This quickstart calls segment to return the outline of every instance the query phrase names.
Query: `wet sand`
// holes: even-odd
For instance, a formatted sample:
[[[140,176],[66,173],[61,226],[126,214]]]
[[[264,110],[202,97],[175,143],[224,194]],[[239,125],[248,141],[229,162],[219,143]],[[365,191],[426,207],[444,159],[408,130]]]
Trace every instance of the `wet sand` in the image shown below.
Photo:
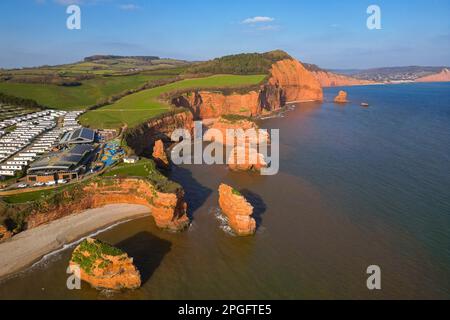
[[[91,209],[78,214],[71,215],[42,226],[22,232],[4,243],[0,244],[0,279],[13,274],[31,265],[49,253],[59,249],[66,245],[74,242],[98,230],[127,220],[144,217],[150,215],[149,209],[144,206],[123,204],[125,205],[109,205],[102,208]]]

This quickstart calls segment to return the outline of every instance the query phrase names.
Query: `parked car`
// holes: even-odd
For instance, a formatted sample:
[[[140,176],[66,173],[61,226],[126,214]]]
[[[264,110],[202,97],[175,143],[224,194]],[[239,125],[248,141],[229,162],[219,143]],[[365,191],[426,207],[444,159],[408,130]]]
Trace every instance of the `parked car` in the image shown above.
[[[58,180],[58,184],[67,184],[67,181],[63,179],[62,180]]]
[[[41,187],[45,185],[45,184],[41,182],[38,182],[33,185],[35,187]]]
[[[26,188],[29,186],[26,184],[20,184],[19,183],[18,188],[24,189],[22,188]]]
[[[55,181],[52,181],[48,182],[44,185],[48,186],[52,186],[56,184],[56,182]]]

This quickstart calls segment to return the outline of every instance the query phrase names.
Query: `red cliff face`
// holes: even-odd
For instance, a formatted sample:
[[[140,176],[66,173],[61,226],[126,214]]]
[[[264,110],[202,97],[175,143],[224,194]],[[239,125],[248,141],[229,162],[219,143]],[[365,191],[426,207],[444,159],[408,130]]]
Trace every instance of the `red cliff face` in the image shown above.
[[[40,207],[32,212],[27,219],[27,227],[30,229],[68,215],[89,209],[102,207],[106,205],[115,204],[137,204],[147,206],[150,210],[156,224],[159,228],[174,231],[180,231],[186,228],[189,223],[189,219],[187,215],[187,205],[184,199],[184,192],[181,188],[173,193],[166,193],[158,191],[148,180],[128,178],[126,179],[107,179],[91,183],[85,186],[82,191],[80,198],[72,199],[73,196],[67,192],[62,195],[63,199],[57,204],[48,204],[47,207]]]
[[[375,82],[367,80],[363,80],[347,76],[324,71],[312,71],[313,76],[319,81],[322,87],[348,86],[367,85],[374,84]]]
[[[229,225],[237,235],[242,236],[246,236],[253,235],[256,230],[256,221],[251,217],[253,213],[253,208],[250,203],[248,203],[246,199],[230,186],[222,184],[219,189],[219,204],[222,211],[227,216]]]
[[[446,68],[439,73],[435,74],[434,74],[420,78],[415,80],[415,82],[450,82],[450,70]]]
[[[278,110],[290,102],[323,101],[323,93],[320,84],[309,71],[305,69],[301,63],[293,59],[286,59],[277,62],[272,65],[268,82],[260,87],[259,91],[251,91],[245,94],[238,94],[236,93],[228,95],[218,92],[213,92],[203,91],[186,93],[176,98],[172,99],[172,104],[190,109],[196,119],[201,119],[216,118],[223,115],[234,114],[246,116],[257,116],[269,112]]]
[[[142,156],[151,156],[153,152],[153,148],[156,142],[161,139],[168,142],[174,130],[179,129],[185,129],[192,133],[194,126],[193,114],[190,112],[181,112],[183,113],[169,114],[157,119],[147,121],[147,122],[133,129],[128,129],[125,138],[128,146],[132,148],[137,155]]]
[[[201,92],[196,92],[185,94],[177,98],[172,101],[175,105],[188,108],[190,109],[196,119],[204,119],[217,118],[222,115],[231,114],[236,114],[246,116],[258,116],[261,112],[261,108],[259,102],[259,95],[257,91],[252,91],[246,94],[238,94],[224,95],[223,93],[217,92],[199,91]]]
[[[259,129],[255,122],[246,119],[236,120],[229,120],[221,117],[205,132],[204,139],[206,141],[214,141],[223,145],[229,146],[231,150],[227,163],[230,170],[235,171],[260,171],[268,165],[263,154],[259,153],[257,148],[261,143],[270,144],[270,138],[268,133]],[[234,136],[227,136],[227,130],[237,130],[240,129],[247,133],[241,140]],[[251,130],[251,133],[247,132]],[[215,134],[220,132],[220,134]]]
[[[323,101],[323,92],[320,84],[317,80],[299,61],[291,59],[286,59],[277,62],[272,66],[271,73],[271,77],[269,80],[268,84],[277,88],[278,87],[283,90],[286,102]]]

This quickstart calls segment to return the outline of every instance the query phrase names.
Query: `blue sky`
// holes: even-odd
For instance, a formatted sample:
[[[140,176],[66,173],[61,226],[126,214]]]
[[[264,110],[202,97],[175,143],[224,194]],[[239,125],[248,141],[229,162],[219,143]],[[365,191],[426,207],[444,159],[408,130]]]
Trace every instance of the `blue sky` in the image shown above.
[[[80,60],[86,56],[96,54],[141,55],[154,55],[191,60],[203,60],[229,54],[244,52],[261,52],[277,49],[282,49],[304,62],[315,63],[326,68],[364,68],[386,66],[417,65],[450,65],[450,0],[344,0],[305,1],[301,0],[137,0],[1,0],[0,5],[0,67],[17,67],[67,63]],[[79,4],[82,12],[82,30],[68,30],[66,26],[66,7],[73,3]],[[370,4],[380,5],[382,15],[382,30],[369,30],[366,26],[367,15],[366,10]]]

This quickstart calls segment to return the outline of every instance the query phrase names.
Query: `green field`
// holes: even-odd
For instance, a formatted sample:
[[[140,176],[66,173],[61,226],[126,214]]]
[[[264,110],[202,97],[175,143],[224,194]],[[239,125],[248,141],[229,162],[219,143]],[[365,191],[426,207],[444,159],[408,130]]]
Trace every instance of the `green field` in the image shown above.
[[[38,200],[42,198],[47,197],[62,190],[63,189],[68,187],[70,186],[64,186],[60,187],[38,191],[26,192],[18,193],[14,195],[8,196],[3,197],[2,199],[7,203],[13,204],[30,202]]]
[[[81,124],[93,128],[119,128],[126,124],[130,127],[134,127],[144,121],[169,110],[170,106],[158,99],[162,94],[173,91],[188,89],[227,88],[231,88],[257,84],[264,80],[265,75],[216,75],[204,78],[189,79],[151,89],[145,90],[125,97],[113,104],[102,108],[85,113],[80,119]]]
[[[156,170],[155,165],[153,161],[148,159],[141,159],[135,164],[130,164],[122,163],[113,168],[104,174],[103,176],[108,177],[147,177]]]
[[[104,99],[128,89],[135,89],[149,81],[171,77],[168,75],[148,75],[142,74],[140,75],[109,77],[96,77],[98,78],[82,81],[82,86],[69,87],[46,84],[16,83],[12,82],[0,82],[0,92],[11,95],[35,100],[39,103],[50,107],[65,110],[71,110],[84,109],[89,106],[96,104],[100,99]]]

